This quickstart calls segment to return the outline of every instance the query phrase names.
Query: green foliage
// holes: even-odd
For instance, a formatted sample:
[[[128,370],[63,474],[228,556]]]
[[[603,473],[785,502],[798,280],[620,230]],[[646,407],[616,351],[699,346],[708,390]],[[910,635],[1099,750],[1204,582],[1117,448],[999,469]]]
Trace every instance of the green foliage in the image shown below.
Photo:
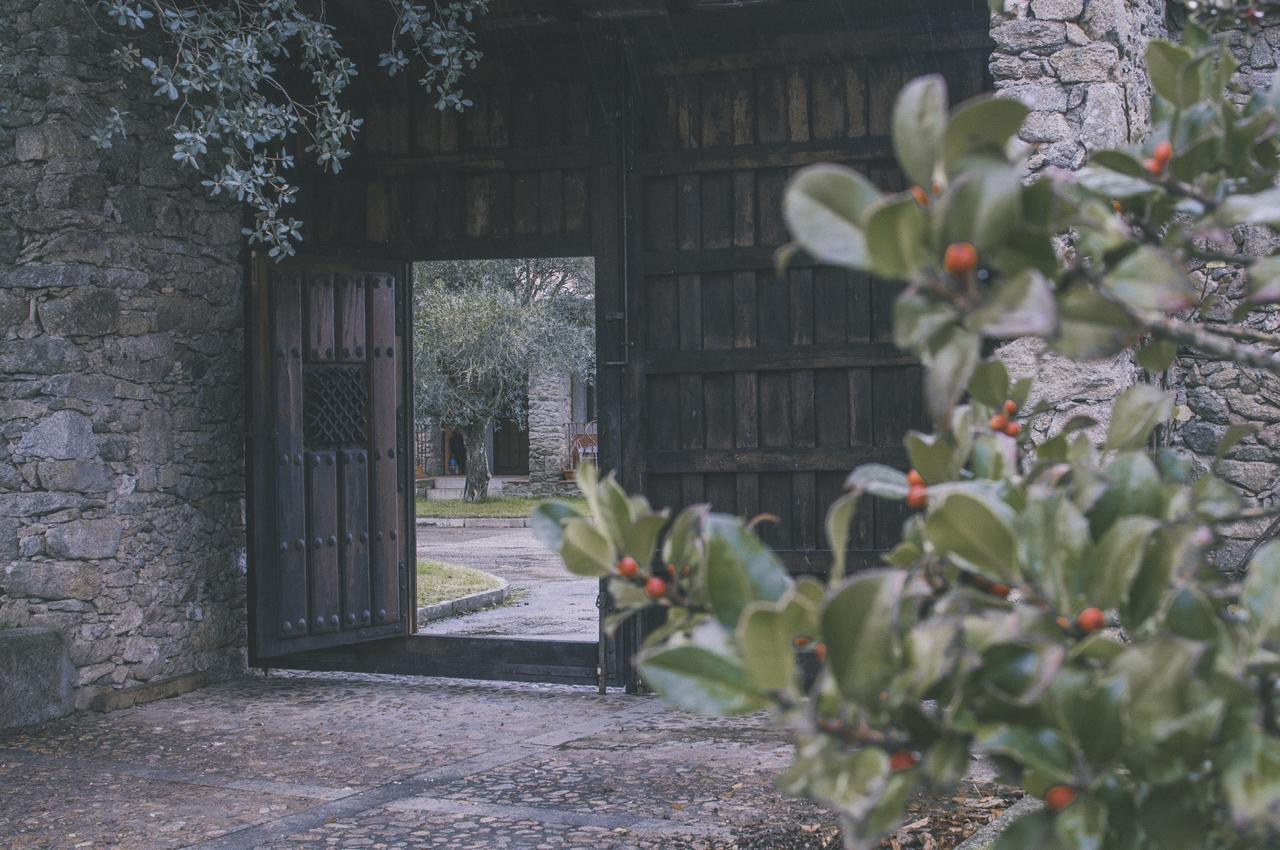
[[[418,417],[433,417],[441,427],[463,429],[474,424],[507,417],[523,421],[530,369],[533,365],[586,379],[594,374],[594,336],[593,275],[590,260],[508,260],[420,263],[415,266],[414,344],[415,348],[415,402]]]
[[[782,787],[824,802],[840,813],[850,847],[872,847],[900,818],[912,790],[950,788],[963,776],[971,753],[989,754],[1008,780],[1055,804],[1021,821],[998,842],[1000,848],[1253,848],[1280,842],[1280,737],[1274,681],[1280,669],[1280,543],[1260,547],[1241,586],[1213,566],[1220,525],[1276,510],[1245,509],[1237,493],[1210,470],[1195,477],[1186,458],[1151,448],[1153,432],[1172,414],[1172,399],[1154,385],[1140,384],[1119,395],[1101,446],[1082,417],[1034,449],[1021,429],[1031,382],[1012,382],[1003,364],[980,357],[981,340],[1034,333],[1068,358],[1108,357],[1142,342],[1144,366],[1164,368],[1184,345],[1206,356],[1280,371],[1276,358],[1246,341],[1280,344],[1280,339],[1239,326],[1199,324],[1175,313],[1218,306],[1190,283],[1185,267],[1207,261],[1234,266],[1254,280],[1243,312],[1279,297],[1275,258],[1234,257],[1214,248],[1228,226],[1280,223],[1280,125],[1276,92],[1229,92],[1235,62],[1214,37],[1192,21],[1182,45],[1153,41],[1147,56],[1157,96],[1152,139],[1128,149],[1099,152],[1080,173],[1024,179],[1025,152],[1014,135],[1027,111],[1012,101],[980,99],[946,111],[943,80],[929,77],[906,86],[893,118],[894,148],[917,191],[883,195],[851,170],[823,165],[797,174],[784,201],[797,246],[820,260],[902,283],[893,321],[896,343],[921,359],[937,433],[905,436],[913,474],[876,464],[855,469],[826,520],[834,564],[825,581],[792,578],[744,522],[693,506],[672,519],[661,562],[632,549],[642,568],[635,577],[617,571],[628,528],[657,517],[642,499],[628,498],[611,478],[583,477],[589,514],[545,519],[570,566],[608,576],[620,616],[655,604],[668,610],[668,624],[650,636],[640,656],[641,672],[662,697],[687,710],[729,715],[768,706],[793,736],[797,752]],[[854,513],[867,498],[902,500],[913,510],[884,566],[845,575],[844,554]],[[1221,458],[1244,433],[1235,428],[1224,437]]]
[[[174,160],[199,172],[210,195],[230,197],[254,210],[254,227],[244,230],[251,243],[264,242],[273,258],[291,255],[302,238],[300,221],[285,214],[298,193],[289,173],[296,167],[295,152],[301,147],[323,170],[337,174],[363,121],[343,105],[344,93],[359,70],[343,49],[338,31],[326,20],[325,6],[292,0],[227,0],[215,3],[189,3],[178,0],[80,0],[90,15],[113,26],[119,42],[112,55],[122,74],[145,82],[147,92],[173,106]],[[411,71],[419,74],[419,83],[436,96],[436,108],[461,110],[470,105],[459,88],[463,73],[480,59],[470,27],[475,16],[487,12],[487,0],[420,3],[410,0],[388,0],[360,13],[383,16],[392,36],[378,64],[389,75]],[[126,134],[126,113],[115,107],[91,136],[100,147],[109,148]]]

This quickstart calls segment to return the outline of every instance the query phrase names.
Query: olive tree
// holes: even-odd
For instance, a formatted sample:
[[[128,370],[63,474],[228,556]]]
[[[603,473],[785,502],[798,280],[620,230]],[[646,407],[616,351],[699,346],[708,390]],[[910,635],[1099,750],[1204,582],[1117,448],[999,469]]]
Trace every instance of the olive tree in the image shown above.
[[[494,419],[511,418],[523,423],[531,370],[541,369],[590,380],[594,372],[594,309],[591,297],[594,279],[591,261],[574,258],[562,260],[506,260],[421,263],[415,266],[414,314],[415,400],[417,418],[431,418],[442,427],[460,431],[466,444],[465,500],[476,501],[486,499],[490,475],[484,435]]]
[[[606,577],[621,618],[655,605],[668,613],[637,659],[646,683],[678,708],[715,715],[767,710],[793,737],[796,755],[781,787],[826,803],[839,814],[848,848],[870,848],[900,820],[913,790],[954,788],[978,751],[1045,804],[1001,836],[998,848],[1254,848],[1280,843],[1280,738],[1276,686],[1280,665],[1280,541],[1257,546],[1242,581],[1214,565],[1223,526],[1280,512],[1248,504],[1211,469],[1197,474],[1186,456],[1153,446],[1152,435],[1174,408],[1156,379],[1183,350],[1280,374],[1280,338],[1257,320],[1280,301],[1280,256],[1244,256],[1229,247],[1233,227],[1280,227],[1280,87],[1248,92],[1234,84],[1235,61],[1212,25],[1258,20],[1259,9],[1219,0],[1187,24],[1181,43],[1151,41],[1146,58],[1156,97],[1150,138],[1132,147],[1096,152],[1083,170],[1026,177],[1026,152],[1015,136],[1028,111],[1014,100],[982,98],[949,109],[943,80],[917,79],[902,90],[891,123],[895,153],[914,189],[886,194],[850,168],[817,166],[795,175],[783,202],[797,248],[825,262],[905,285],[894,310],[894,341],[922,361],[934,432],[905,435],[910,471],[875,465],[856,468],[825,520],[833,561],[826,576],[793,578],[745,520],[693,506],[672,517],[591,472],[580,475],[588,508],[555,503],[536,512],[536,526],[574,574]],[[1061,356],[1083,361],[1132,351],[1152,379],[1118,395],[1104,437],[1095,442],[1092,420],[1077,419],[1037,446],[1023,429],[1032,380],[1013,381],[1000,361],[983,357],[985,341],[1037,336]],[[863,496],[905,502],[912,511],[882,567],[846,573],[851,518]],[[1229,305],[1197,285],[1191,272],[1206,266],[1235,269],[1242,295]],[[1227,430],[1218,459],[1229,454],[1246,429]]]
[[[80,0],[88,16],[116,42],[111,56],[125,82],[136,81],[155,97],[172,104],[173,159],[199,173],[210,195],[230,197],[254,210],[254,224],[244,230],[251,243],[264,243],[273,257],[291,256],[302,237],[302,222],[286,213],[298,194],[292,178],[299,149],[325,172],[338,173],[363,120],[344,105],[344,94],[359,70],[343,48],[340,33],[327,21],[325,4],[290,0],[220,0],[211,3],[180,0]],[[487,0],[434,0],[430,4],[404,0],[384,0],[357,10],[364,15],[386,15],[391,35],[377,63],[385,74],[413,73],[435,99],[435,108],[461,110],[470,105],[460,89],[463,74],[481,59],[470,27],[475,17],[487,12]],[[106,149],[127,132],[127,112],[115,107],[103,119],[91,138]]]

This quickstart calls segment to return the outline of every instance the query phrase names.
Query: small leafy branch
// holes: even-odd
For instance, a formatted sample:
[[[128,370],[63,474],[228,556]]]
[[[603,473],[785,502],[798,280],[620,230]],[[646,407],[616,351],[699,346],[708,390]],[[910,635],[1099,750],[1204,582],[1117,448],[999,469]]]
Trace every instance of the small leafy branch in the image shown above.
[[[343,106],[343,95],[358,72],[322,11],[297,0],[231,0],[215,3],[189,3],[182,0],[82,0],[88,11],[114,25],[122,40],[112,56],[122,74],[144,77],[154,96],[173,104],[173,159],[204,174],[203,185],[212,196],[229,196],[254,210],[254,225],[244,231],[250,242],[266,244],[272,257],[290,256],[301,239],[301,222],[286,213],[298,194],[290,173],[295,169],[298,146],[326,172],[338,174],[363,121]],[[476,16],[487,12],[487,0],[460,0],[423,4],[407,0],[387,0],[394,18],[389,48],[380,55],[379,66],[391,76],[414,69],[419,83],[436,97],[435,108],[462,110],[471,105],[459,88],[465,71],[475,67],[481,56],[470,27]],[[99,147],[108,148],[126,135],[126,113],[115,106],[90,137]],[[146,54],[127,39],[145,38]]]
[[[1192,20],[1181,44],[1152,41],[1146,58],[1157,97],[1152,138],[1131,148],[1099,152],[1078,172],[1025,177],[1026,152],[1015,136],[1028,111],[1016,101],[984,98],[948,109],[944,82],[931,76],[905,86],[893,115],[893,144],[912,190],[886,195],[852,169],[819,165],[795,176],[783,205],[799,250],[825,262],[906,284],[893,312],[895,341],[926,365],[926,398],[938,432],[906,435],[910,472],[872,464],[855,469],[825,522],[833,559],[827,576],[793,578],[745,522],[695,505],[672,517],[587,470],[580,473],[588,510],[548,504],[535,515],[536,528],[576,575],[607,577],[620,617],[657,605],[669,615],[637,658],[646,682],[676,707],[715,715],[769,710],[794,738],[796,758],[781,783],[786,790],[825,802],[840,814],[848,848],[870,848],[899,821],[913,790],[953,788],[979,751],[1045,804],[999,838],[998,848],[1254,848],[1280,842],[1280,739],[1275,692],[1280,665],[1280,541],[1256,549],[1242,585],[1213,566],[1221,526],[1275,511],[1249,507],[1214,471],[1249,429],[1229,429],[1212,470],[1198,476],[1183,455],[1150,447],[1153,431],[1172,415],[1171,396],[1144,382],[1117,397],[1102,445],[1094,445],[1092,419],[1077,418],[1036,447],[1023,429],[1032,381],[1012,381],[1002,362],[981,357],[983,341],[1035,335],[1060,355],[1079,360],[1112,356],[1138,346],[1137,359],[1152,374],[1168,369],[1181,349],[1278,373],[1280,340],[1249,321],[1280,298],[1280,258],[1239,256],[1226,249],[1233,227],[1280,225],[1280,89],[1244,92],[1234,88],[1235,61],[1219,39]],[[846,574],[851,519],[866,496],[905,502],[913,512],[882,567]],[[1203,292],[1187,270],[1208,262],[1235,269],[1245,286],[1230,324],[1196,321],[1221,295]]]

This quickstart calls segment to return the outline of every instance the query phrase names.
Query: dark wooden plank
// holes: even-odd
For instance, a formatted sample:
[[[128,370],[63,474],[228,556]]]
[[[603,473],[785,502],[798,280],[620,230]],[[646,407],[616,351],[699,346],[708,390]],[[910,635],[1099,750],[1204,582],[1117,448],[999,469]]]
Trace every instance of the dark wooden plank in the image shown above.
[[[564,229],[566,233],[578,234],[587,233],[589,220],[588,197],[589,172],[582,170],[564,171],[563,191],[564,195]]]
[[[705,503],[704,477],[699,474],[686,474],[680,476],[681,504],[684,506]]]
[[[701,117],[699,80],[694,76],[682,76],[675,81],[676,95],[676,106],[675,121],[677,149],[698,149],[700,145],[700,121]]]
[[[389,182],[385,180],[373,180],[367,183],[365,198],[365,229],[364,240],[370,242],[386,242],[391,239],[393,222],[397,215],[396,204],[396,196]]]
[[[562,171],[544,171],[540,177],[540,232],[545,235],[564,233],[564,188]]]
[[[523,80],[523,84],[513,92],[513,126],[512,135],[515,147],[522,150],[534,149],[540,146],[539,133],[539,115],[538,92]]]
[[[539,177],[536,173],[525,172],[513,175],[512,213],[513,231],[517,236],[531,236],[538,233],[539,227],[538,207]]]
[[[644,319],[647,330],[646,338],[648,348],[655,351],[674,350],[679,347],[681,338],[680,329],[680,307],[677,278],[673,276],[657,276],[645,279],[643,288],[644,298]]]
[[[759,376],[760,420],[760,444],[762,448],[785,449],[793,446],[793,436],[791,423],[790,372],[762,372]]]
[[[441,176],[438,197],[437,226],[437,240],[443,242],[457,240],[463,233],[463,215],[465,208],[464,181],[460,175],[446,174]]]
[[[735,348],[750,348],[756,345],[758,332],[757,321],[757,274],[753,271],[735,271],[733,275],[733,327]]]
[[[789,472],[807,471],[846,472],[858,465],[866,463],[882,463],[904,467],[906,462],[905,449],[884,446],[853,448],[827,448],[799,449],[788,446],[779,448],[720,450],[702,449],[692,450],[651,448],[646,457],[646,469],[653,474],[748,472]]]
[[[763,169],[758,173],[757,188],[759,201],[757,213],[759,222],[757,244],[767,248],[781,245],[789,241],[789,234],[783,217],[781,204],[788,178],[787,170],[779,168]]]
[[[302,388],[303,383],[302,280],[298,272],[285,272],[272,275],[272,393],[274,404],[273,429],[275,436],[273,463],[276,469],[274,493],[276,540],[275,634],[277,638],[297,638],[308,634],[305,493],[305,475],[303,464]]]
[[[792,301],[790,288],[786,282],[780,281],[773,274],[761,273],[757,278],[758,346],[764,349],[785,349],[791,346],[792,337],[790,313]]]
[[[735,411],[734,388],[735,380],[733,374],[724,373],[707,375],[702,377],[705,444],[707,448],[729,450],[735,448]]]
[[[740,449],[756,449],[759,445],[759,385],[758,374],[754,372],[734,373],[734,402],[735,446]]]
[[[856,368],[847,370],[849,410],[849,444],[853,446],[871,446],[875,441],[874,418],[874,399],[872,375],[875,370],[871,368]]]
[[[816,492],[816,473],[812,471],[794,473],[791,479],[792,499],[788,515],[791,532],[791,545],[800,550],[813,550],[818,547],[819,535],[818,536],[819,514]]]
[[[814,287],[814,342],[819,345],[846,343],[848,337],[847,322],[848,291],[847,276],[843,271],[827,267],[821,267],[813,271]]]
[[[777,521],[764,522],[757,526],[760,536],[765,543],[776,549],[792,549],[792,475],[788,472],[766,472],[759,475],[759,512],[777,517]]]
[[[711,175],[700,177],[701,239],[701,246],[708,249],[725,249],[733,246],[734,213],[733,206],[734,201],[732,176],[726,173]]]
[[[704,475],[704,500],[711,505],[714,511],[722,513],[738,514],[737,499],[736,476],[731,473]]]
[[[703,422],[703,379],[701,375],[679,375],[679,391],[680,443],[681,449],[701,449],[704,445]]]
[[[701,292],[702,302],[700,307],[702,331],[702,348],[708,350],[732,350],[735,343],[734,312],[734,284],[733,277],[726,273],[713,273],[701,277]]]
[[[762,69],[756,73],[756,138],[758,143],[764,145],[778,144],[787,141],[787,131],[786,82],[784,74],[780,69]]]
[[[710,74],[701,78],[701,144],[702,148],[723,147],[733,144],[734,138],[733,115],[733,82],[732,75],[724,74]]]
[[[814,372],[815,445],[823,447],[844,447],[852,445],[850,428],[849,371],[840,369],[823,369]]]
[[[305,352],[308,362],[327,362],[335,359],[335,296],[334,275],[327,273],[307,273],[306,278],[306,330],[307,342]]]
[[[342,451],[339,456],[340,463],[341,519],[339,530],[343,596],[343,629],[359,629],[372,623],[371,602],[368,482],[369,478],[367,450],[362,449]]]
[[[307,453],[308,572],[308,585],[310,601],[311,634],[317,634],[338,631],[341,625],[341,582],[338,543],[337,467],[334,451]]]
[[[338,328],[335,340],[338,359],[347,362],[364,361],[366,354],[366,296],[364,280],[360,275],[341,274],[337,278],[337,324]]]
[[[802,66],[792,66],[786,72],[788,141],[793,142],[808,142],[811,137],[810,117],[811,113],[808,69]]]
[[[827,140],[771,144],[757,144],[705,150],[658,152],[638,156],[634,169],[647,176],[659,176],[683,173],[711,173],[768,168],[796,168],[820,162],[835,162],[864,167],[892,160],[892,150],[888,136],[875,135],[842,140],[837,143]],[[401,168],[422,169],[420,163],[404,163]]]
[[[733,172],[733,247],[745,248],[754,246],[756,237],[756,207],[755,172],[751,170]]]
[[[760,513],[759,484],[759,474],[747,472],[740,472],[735,475],[736,506],[738,514],[748,519],[753,518]]]
[[[700,179],[697,175],[677,177],[677,199],[676,234],[677,248],[682,251],[692,251],[701,247],[701,202]]]
[[[846,323],[847,331],[847,340],[851,342],[869,341],[873,338],[872,323],[872,282],[869,276],[861,274],[846,273],[847,317]]]
[[[568,111],[565,99],[565,88],[563,82],[553,79],[541,79],[537,85],[538,117],[539,123],[538,142],[540,146],[551,147],[564,143],[568,136]]]
[[[683,508],[680,475],[650,475],[646,481],[646,494],[655,510],[670,509],[675,512]]]
[[[419,242],[434,241],[438,235],[438,213],[440,201],[440,191],[438,178],[428,177],[412,181],[413,188],[410,213],[411,217],[411,232]]]
[[[926,427],[923,400],[923,388],[920,368],[915,366],[901,367],[883,367],[872,370],[873,399],[872,408],[874,442],[880,446],[900,446],[908,429]]]
[[[701,277],[697,275],[681,275],[677,277],[679,345],[680,351],[697,351],[702,349],[703,330],[702,325],[702,290]]]
[[[400,587],[402,566],[400,562],[400,509],[398,487],[398,471],[395,455],[397,440],[396,410],[399,403],[398,382],[398,341],[395,331],[395,286],[393,277],[377,274],[368,276],[368,342],[372,350],[369,369],[369,438],[371,565],[372,616],[375,625],[398,622],[402,615],[400,608]]]
[[[785,285],[790,299],[790,343],[795,346],[811,346],[814,341],[814,289],[813,270],[808,268],[795,268],[788,271]]]
[[[646,426],[649,448],[653,450],[673,450],[679,448],[681,437],[680,400],[681,389],[679,378],[672,376],[660,376],[646,380]]]
[[[812,95],[812,130],[815,139],[838,139],[846,136],[846,111],[848,103],[845,91],[846,71],[842,64],[823,64],[813,69],[811,77]]]
[[[859,63],[846,63],[845,68],[845,110],[847,125],[847,135],[851,138],[859,138],[867,135],[869,131],[868,102],[867,84],[868,74],[866,66]]]
[[[493,176],[486,175],[466,178],[465,185],[466,200],[465,233],[468,238],[479,238],[492,234],[492,218],[494,210]]]
[[[791,372],[791,407],[792,445],[798,448],[813,448],[816,444],[814,372],[809,370],[797,370]]]
[[[676,180],[672,178],[653,178],[644,180],[644,196],[645,196],[642,240],[647,250],[671,252],[676,249]],[[645,269],[651,268],[646,261]]]
[[[591,86],[586,79],[570,80],[566,85],[567,95],[567,125],[566,130],[568,143],[575,145],[586,145],[590,144],[591,126]]]

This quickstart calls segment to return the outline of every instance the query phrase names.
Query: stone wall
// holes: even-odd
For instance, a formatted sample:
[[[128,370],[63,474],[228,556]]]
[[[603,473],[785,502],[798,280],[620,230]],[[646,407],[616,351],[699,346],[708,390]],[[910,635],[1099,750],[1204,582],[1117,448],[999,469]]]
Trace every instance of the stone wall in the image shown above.
[[[529,478],[531,486],[561,481],[563,472],[569,465],[568,425],[571,419],[571,379],[567,373],[555,373],[533,368],[529,382],[527,426],[529,433]]]
[[[1170,434],[1172,444],[1194,457],[1197,469],[1207,470],[1228,427],[1246,423],[1257,428],[1219,465],[1219,474],[1238,487],[1252,506],[1267,506],[1280,497],[1280,378],[1259,370],[1205,359],[1184,351],[1167,377],[1170,385],[1176,391],[1181,416]],[[1277,58],[1280,54],[1280,24],[1231,33],[1229,37],[1234,56],[1242,64],[1237,78],[1242,94],[1270,86],[1277,71]],[[1207,292],[1224,297],[1224,303],[1202,315],[1207,322],[1230,322],[1232,310],[1243,295],[1244,279],[1234,267],[1200,267],[1192,272]],[[1228,541],[1220,555],[1220,565],[1228,569],[1240,568],[1255,545],[1267,532],[1270,520],[1257,520],[1227,528]],[[1252,255],[1272,254],[1280,247],[1276,234],[1263,227],[1239,227],[1231,235],[1231,243],[1221,246],[1230,252]],[[1246,322],[1260,331],[1280,333],[1280,310],[1270,307],[1255,311]]]
[[[88,143],[89,131],[121,93],[108,64],[110,50],[75,0],[0,0],[0,58],[8,97],[0,123],[0,628],[47,625],[67,636],[81,707],[100,689],[123,688],[190,671],[224,673],[242,668],[244,644],[243,454],[241,408],[242,271],[238,211],[206,200],[192,176],[178,172],[164,139],[165,113],[144,102],[127,105],[136,136],[103,153]]]
[[[1035,149],[1028,165],[1033,172],[1051,168],[1076,169],[1084,163],[1088,152],[1141,139],[1149,129],[1151,91],[1142,59],[1148,39],[1166,34],[1163,0],[1007,0],[1005,14],[993,15],[991,34],[995,44],[990,67],[998,94],[1020,100],[1032,110],[1019,136]],[[1105,425],[1114,395],[1141,379],[1141,372],[1127,355],[1102,363],[1076,364],[1047,353],[1040,342],[1021,340],[1002,347],[1000,355],[1016,378],[1033,374],[1037,379],[1031,402],[1049,409],[1030,423],[1033,438],[1042,438],[1056,432],[1072,416],[1088,415]]]

